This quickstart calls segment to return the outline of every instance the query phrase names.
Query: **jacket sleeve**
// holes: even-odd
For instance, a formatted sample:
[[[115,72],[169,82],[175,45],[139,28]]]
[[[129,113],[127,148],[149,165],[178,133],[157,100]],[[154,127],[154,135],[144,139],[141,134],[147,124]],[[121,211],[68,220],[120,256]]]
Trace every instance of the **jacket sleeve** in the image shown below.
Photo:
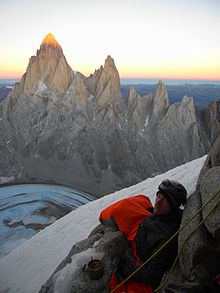
[[[158,287],[160,283],[164,273],[167,270],[174,260],[177,252],[177,244],[175,240],[174,240],[163,249],[161,253],[156,256],[148,263],[131,277],[132,280],[144,283],[149,285],[153,287],[154,288]],[[133,266],[126,261],[122,261],[119,265],[119,272],[120,276],[124,279],[130,275],[134,270],[138,268],[139,265]]]

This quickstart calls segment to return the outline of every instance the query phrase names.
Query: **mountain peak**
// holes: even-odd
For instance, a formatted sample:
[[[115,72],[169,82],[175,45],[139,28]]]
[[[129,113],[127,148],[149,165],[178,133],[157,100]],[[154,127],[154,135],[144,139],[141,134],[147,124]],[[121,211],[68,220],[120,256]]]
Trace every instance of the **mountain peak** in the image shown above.
[[[12,90],[12,95],[19,95],[29,96],[31,93],[40,89],[39,84],[45,84],[40,88],[49,88],[57,91],[61,93],[65,93],[69,87],[72,80],[72,70],[68,64],[64,55],[61,47],[53,35],[50,33],[45,36],[45,37],[36,55],[31,57],[25,74],[23,75],[19,85],[13,92]]]
[[[45,37],[42,43],[42,46],[52,46],[56,47],[61,48],[60,44],[58,43],[53,35],[54,34],[48,33]]]
[[[122,102],[122,99],[120,87],[120,79],[119,74],[115,65],[114,60],[109,54],[105,60],[105,64],[103,69],[101,69],[100,77],[99,78],[96,89],[96,93],[98,98],[98,103],[100,107],[104,107],[106,105],[112,100],[117,101],[117,103]]]
[[[109,67],[107,66],[115,67],[115,63],[113,58],[109,55],[108,55],[105,61],[105,68],[106,66]]]
[[[164,83],[160,80],[158,83],[156,90],[156,92],[154,100],[154,105],[153,114],[154,116],[158,115],[161,111],[168,108],[169,106],[169,101],[167,89]]]

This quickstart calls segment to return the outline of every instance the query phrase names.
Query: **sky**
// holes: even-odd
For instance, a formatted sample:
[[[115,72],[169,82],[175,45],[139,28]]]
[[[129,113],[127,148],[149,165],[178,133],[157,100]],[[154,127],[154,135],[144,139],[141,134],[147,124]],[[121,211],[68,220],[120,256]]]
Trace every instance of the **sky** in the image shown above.
[[[175,168],[164,173],[127,188],[105,196],[80,207],[68,214],[40,232],[22,244],[6,256],[0,259],[0,288],[5,292],[37,293],[61,262],[68,254],[74,244],[86,238],[90,233],[99,223],[99,215],[102,210],[109,205],[121,199],[132,196],[141,194],[148,195],[153,205],[155,200],[155,194],[161,181],[167,178],[181,182],[186,188],[189,196],[195,191],[199,173],[207,156],[203,157]],[[72,275],[76,270],[80,270],[92,257],[97,257],[93,247],[75,256],[71,263],[66,266],[60,273],[55,275],[57,280],[55,285],[54,292],[71,292]]]
[[[114,59],[121,78],[159,78],[220,80],[220,36],[219,32],[220,24],[220,0],[107,0],[0,0],[0,78],[20,78],[26,70],[29,59],[39,48],[43,39],[49,32],[53,34],[62,47],[65,57],[73,70],[78,71],[87,76],[92,73],[102,65],[109,54]]]

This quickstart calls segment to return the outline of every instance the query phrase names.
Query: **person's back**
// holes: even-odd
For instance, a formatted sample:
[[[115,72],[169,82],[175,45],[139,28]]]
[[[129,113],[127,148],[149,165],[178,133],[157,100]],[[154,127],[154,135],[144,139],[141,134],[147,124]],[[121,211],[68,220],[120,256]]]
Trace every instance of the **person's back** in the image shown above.
[[[178,210],[165,215],[158,215],[154,214],[144,220],[139,227],[139,229],[135,239],[136,247],[136,252],[143,263],[172,236],[179,228],[181,222],[182,214],[182,210]],[[168,269],[175,259],[178,251],[178,240],[176,236],[169,244],[167,244],[160,254],[153,259],[145,268],[134,276],[134,279],[137,281],[146,283],[150,285],[155,289],[159,284],[165,271]]]

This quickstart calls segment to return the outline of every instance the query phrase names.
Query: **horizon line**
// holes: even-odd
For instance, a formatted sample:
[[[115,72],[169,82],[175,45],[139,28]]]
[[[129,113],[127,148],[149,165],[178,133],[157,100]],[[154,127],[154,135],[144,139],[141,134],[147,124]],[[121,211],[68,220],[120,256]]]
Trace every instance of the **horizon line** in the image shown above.
[[[176,81],[180,80],[181,81],[185,80],[196,81],[212,81],[220,82],[220,77],[219,79],[207,77],[208,78],[190,77],[176,77],[156,76],[152,77],[144,76],[119,76],[120,80],[126,79],[130,79],[149,80],[176,80]],[[0,79],[3,80],[9,79],[13,80],[14,79],[19,80],[21,79],[23,75],[19,76],[0,76]]]

